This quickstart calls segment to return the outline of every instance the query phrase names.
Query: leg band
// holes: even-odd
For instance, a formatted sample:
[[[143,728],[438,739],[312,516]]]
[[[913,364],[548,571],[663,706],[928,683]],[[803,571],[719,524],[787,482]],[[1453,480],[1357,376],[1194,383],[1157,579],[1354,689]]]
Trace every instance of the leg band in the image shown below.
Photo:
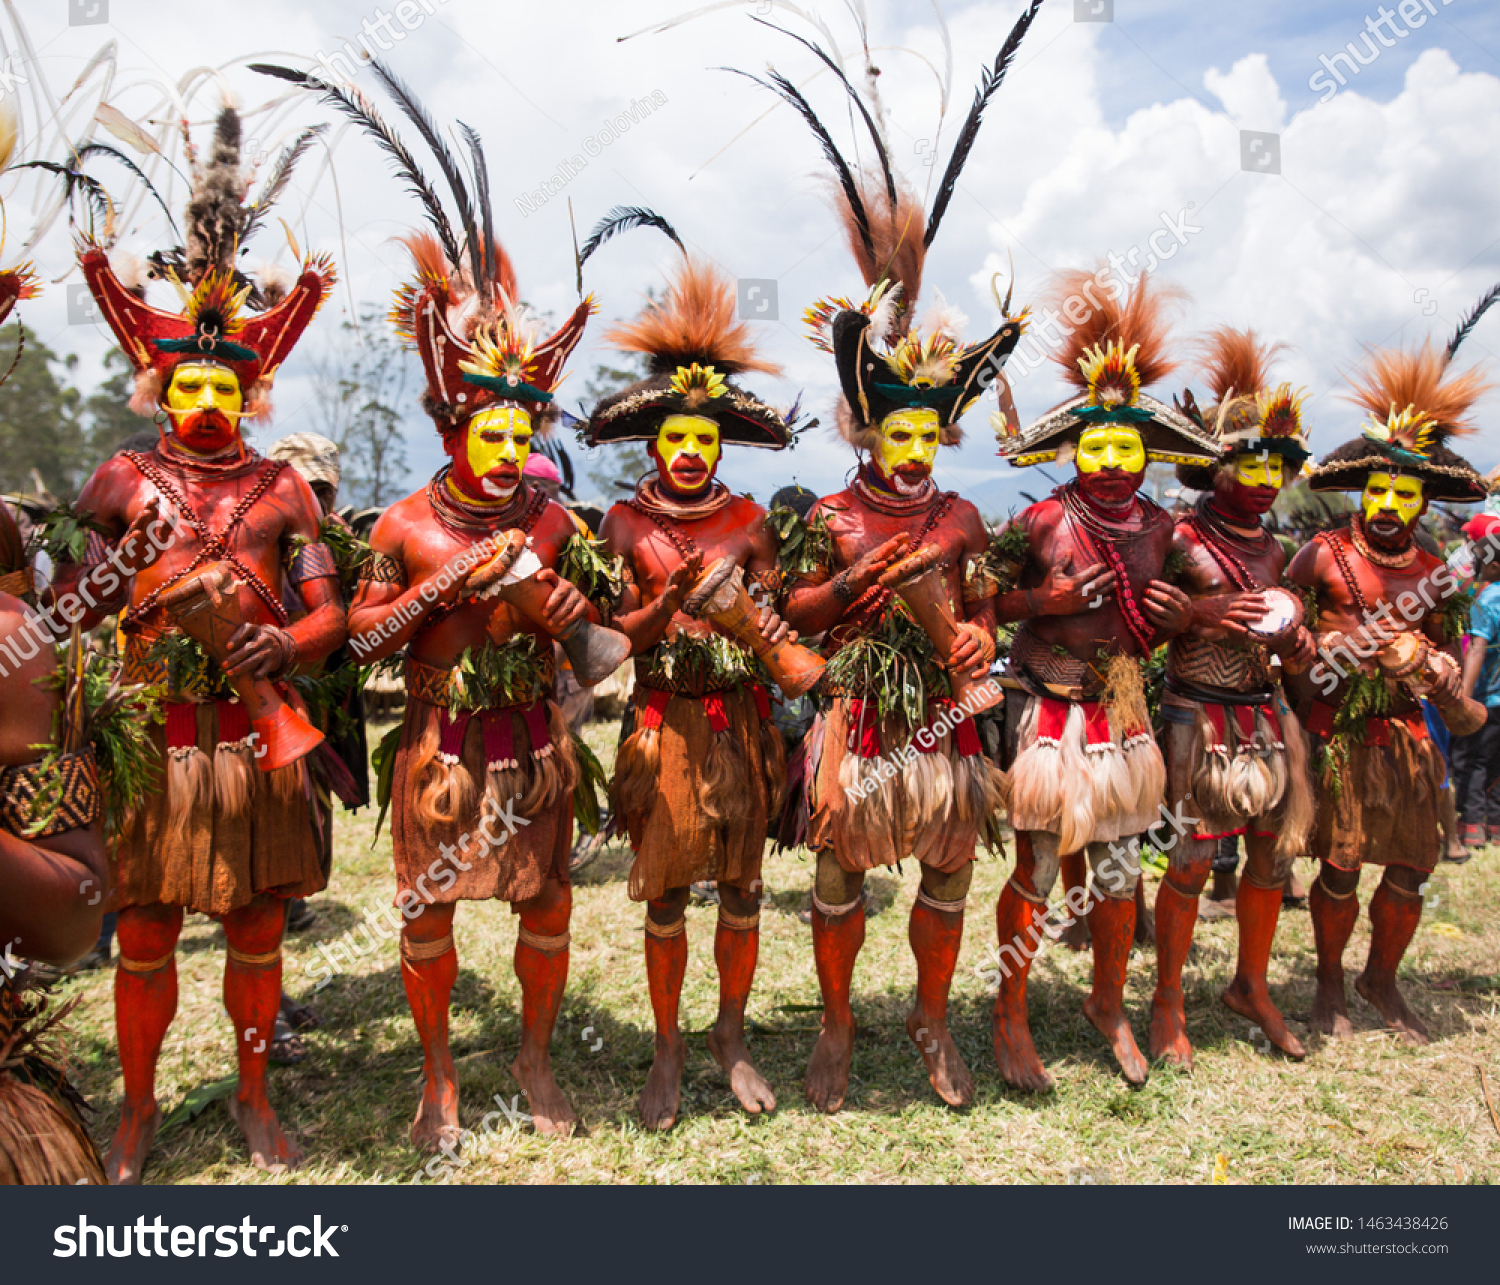
[[[648,935],[661,939],[673,939],[685,933],[686,926],[685,915],[669,925],[659,925],[647,915],[645,922],[645,930]]]
[[[718,923],[722,926],[729,929],[745,931],[758,929],[760,922],[760,911],[758,906],[753,914],[744,916],[732,914],[721,904],[718,911]]]
[[[1337,893],[1331,890],[1323,879],[1320,872],[1320,874],[1316,882],[1326,896],[1333,900],[1338,901],[1346,900],[1355,895],[1357,891],[1357,887],[1346,893]]]
[[[1008,884],[1018,896],[1034,905],[1046,907],[1047,903],[1045,898],[1024,888],[1012,877],[1008,880]]]
[[[142,961],[131,959],[122,954],[119,959],[119,967],[129,972],[141,974],[155,972],[165,967],[174,959],[175,949],[157,959]]]
[[[419,962],[438,958],[454,948],[454,938],[451,932],[440,938],[430,942],[414,941],[403,935],[400,941],[400,952],[403,958],[412,962]]]
[[[1403,888],[1391,880],[1383,879],[1381,884],[1391,893],[1409,899],[1421,899],[1423,893],[1419,890],[1410,890]]]
[[[815,889],[812,894],[812,902],[815,909],[826,918],[833,919],[851,913],[861,904],[862,898],[858,896],[848,902],[836,905],[831,905],[822,901]]]
[[[279,944],[274,950],[259,954],[254,954],[242,952],[230,945],[227,949],[228,958],[239,964],[252,967],[264,967],[278,962],[281,957],[281,948]]]
[[[919,888],[916,899],[918,903],[923,904],[940,913],[955,913],[962,914],[966,906],[967,898],[965,897],[952,901],[939,900],[929,895],[925,889]]]
[[[569,947],[571,939],[570,931],[566,930],[560,934],[547,936],[531,932],[523,924],[518,926],[518,941],[542,952],[558,952]]]

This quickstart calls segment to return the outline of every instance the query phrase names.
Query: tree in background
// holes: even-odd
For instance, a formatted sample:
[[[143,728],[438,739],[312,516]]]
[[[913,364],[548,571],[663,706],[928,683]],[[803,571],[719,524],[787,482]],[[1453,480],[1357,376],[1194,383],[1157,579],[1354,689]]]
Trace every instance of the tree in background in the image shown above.
[[[361,310],[359,328],[346,320],[340,327],[338,344],[314,362],[317,400],[324,433],[339,446],[342,458],[341,502],[379,509],[402,497],[408,490],[408,465],[403,430],[407,410],[414,401],[414,359],[391,331],[383,310],[370,306]]]
[[[646,449],[640,442],[621,445],[604,445],[587,453],[589,479],[598,489],[605,508],[634,492],[636,482],[643,474],[653,471]],[[585,386],[585,409],[590,410],[603,398],[620,391],[645,377],[645,357],[621,355],[618,364],[596,364]]]
[[[86,470],[90,472],[115,452],[126,439],[153,427],[152,423],[133,412],[128,404],[134,390],[134,374],[128,358],[117,348],[111,347],[105,358],[106,378],[96,390],[82,401],[81,409],[86,422],[85,436],[87,457]]]
[[[37,476],[52,495],[64,499],[72,499],[93,465],[79,416],[80,394],[61,380],[58,372],[71,372],[77,364],[76,356],[58,357],[28,328],[11,325],[0,329],[0,372],[9,366],[19,338],[24,337],[24,351],[7,381],[0,388],[0,490],[11,492],[35,492]]]

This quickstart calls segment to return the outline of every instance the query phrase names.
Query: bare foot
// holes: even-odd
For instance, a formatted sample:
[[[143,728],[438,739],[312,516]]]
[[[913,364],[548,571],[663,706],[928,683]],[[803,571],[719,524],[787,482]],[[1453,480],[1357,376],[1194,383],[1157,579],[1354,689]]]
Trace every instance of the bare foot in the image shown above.
[[[286,1137],[263,1091],[248,1100],[242,1099],[238,1091],[228,1099],[229,1113],[241,1130],[249,1147],[251,1164],[274,1174],[296,1169],[303,1157],[302,1149]]]
[[[458,1114],[459,1095],[456,1084],[450,1079],[426,1080],[418,1111],[409,1132],[409,1138],[415,1149],[427,1155],[439,1151],[445,1138],[451,1139],[459,1133]]]
[[[1358,994],[1378,1010],[1386,1024],[1398,1033],[1405,1042],[1415,1045],[1426,1045],[1431,1041],[1424,1023],[1407,1005],[1393,981],[1378,984],[1365,973],[1356,978],[1355,987]]]
[[[1288,1029],[1279,1011],[1271,1000],[1263,984],[1255,986],[1237,976],[1221,996],[1221,1001],[1231,1010],[1255,1023],[1275,1047],[1294,1060],[1303,1061],[1306,1055],[1304,1046]]]
[[[1352,1038],[1354,1032],[1347,1011],[1342,981],[1335,987],[1326,987],[1320,982],[1317,987],[1309,1019],[1309,1028],[1338,1039]]]
[[[944,1102],[953,1107],[967,1107],[973,1098],[974,1082],[945,1024],[928,1017],[915,1007],[907,1018],[906,1027],[909,1035],[920,1050],[928,1072],[930,1084]]]
[[[674,1125],[680,1106],[680,1085],[685,1063],[685,1045],[679,1032],[669,1036],[657,1033],[655,1056],[638,1105],[642,1122],[647,1129],[658,1131],[668,1130]]]
[[[147,1156],[161,1121],[161,1112],[153,1100],[148,1110],[133,1107],[127,1102],[123,1108],[121,1120],[110,1149],[105,1166],[107,1178],[111,1185],[139,1185]]]
[[[711,1053],[729,1078],[731,1090],[745,1111],[752,1115],[774,1111],[776,1104],[775,1097],[769,1086],[753,1065],[745,1042],[742,1028],[721,1027],[717,1025],[708,1034],[708,1046]]]
[[[830,1023],[825,1014],[822,1030],[808,1065],[805,1080],[805,1096],[818,1110],[831,1114],[840,1110],[847,1094],[855,1033],[856,1029],[852,1022],[846,1025]]]
[[[1149,1068],[1140,1053],[1127,1018],[1122,1011],[1104,1012],[1097,1008],[1092,995],[1085,999],[1083,1009],[1085,1016],[1106,1038],[1127,1082],[1134,1086],[1141,1086],[1148,1080]]]
[[[1193,1051],[1185,1031],[1184,999],[1181,989],[1165,990],[1159,986],[1153,998],[1151,1023],[1148,1040],[1149,1053],[1153,1060],[1162,1060],[1188,1071],[1193,1070]]]
[[[578,1117],[553,1077],[549,1056],[532,1057],[524,1049],[511,1065],[512,1074],[521,1087],[527,1100],[527,1109],[537,1134],[567,1138],[571,1136],[578,1122]]]
[[[992,1034],[995,1059],[1003,1079],[1012,1087],[1023,1091],[1039,1093],[1050,1092],[1056,1080],[1043,1066],[1038,1056],[1024,1015],[1017,1019],[1005,1020],[997,1012],[992,1019]]]

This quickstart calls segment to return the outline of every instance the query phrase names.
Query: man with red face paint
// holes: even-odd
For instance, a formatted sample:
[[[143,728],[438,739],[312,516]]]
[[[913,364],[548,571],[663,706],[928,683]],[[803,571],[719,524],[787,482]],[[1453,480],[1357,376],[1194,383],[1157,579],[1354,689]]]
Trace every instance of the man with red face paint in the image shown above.
[[[549,1048],[569,972],[571,898],[569,859],[578,761],[571,734],[555,702],[554,640],[566,642],[599,613],[557,569],[575,555],[580,533],[566,510],[523,479],[534,434],[550,432],[558,413],[553,396],[595,304],[583,298],[555,334],[543,339],[523,307],[512,261],[499,244],[469,238],[457,263],[444,250],[455,242],[445,219],[429,212],[434,230],[406,237],[417,273],[397,294],[392,316],[399,334],[420,355],[426,383],[423,401],[451,461],[420,490],[391,506],[370,532],[374,557],[364,572],[350,615],[351,646],[367,660],[405,652],[407,706],[394,750],[389,789],[400,936],[401,976],[423,1053],[423,1091],[409,1137],[418,1150],[451,1154],[462,1142],[458,1082],[449,1042],[450,1001],[459,966],[453,927],[459,901],[506,900],[519,920],[513,962],[521,993],[521,1047],[510,1068],[538,1133],[568,1138],[579,1118],[554,1077]],[[492,219],[483,182],[464,195],[488,228]],[[612,633],[619,663],[629,651],[627,639]]]
[[[1167,768],[1167,802],[1187,828],[1173,837],[1169,868],[1157,894],[1155,913],[1158,977],[1150,1026],[1149,1055],[1190,1069],[1193,1055],[1186,1031],[1181,976],[1198,914],[1198,905],[1220,838],[1244,834],[1248,858],[1236,903],[1240,945],[1235,977],[1221,998],[1229,1008],[1254,1022],[1275,1046],[1298,1061],[1306,1054],[1267,993],[1267,971],[1286,878],[1293,859],[1305,850],[1313,809],[1302,729],[1280,692],[1280,673],[1271,659],[1305,671],[1315,646],[1302,620],[1300,597],[1279,588],[1287,555],[1261,522],[1277,497],[1309,458],[1298,397],[1288,384],[1272,389],[1268,370],[1276,348],[1257,344],[1254,334],[1223,327],[1205,340],[1207,376],[1214,403],[1200,413],[1189,395],[1184,407],[1220,445],[1219,463],[1211,467],[1178,465],[1181,483],[1204,493],[1192,514],[1177,521],[1173,550],[1179,569],[1173,581],[1193,598],[1192,627],[1170,640],[1162,706],[1162,745]]]
[[[1472,431],[1471,407],[1490,388],[1478,370],[1451,373],[1452,357],[1475,315],[1446,350],[1373,351],[1354,383],[1351,398],[1371,415],[1363,435],[1337,449],[1310,472],[1313,490],[1361,491],[1360,507],[1345,529],[1322,533],[1293,559],[1288,578],[1316,594],[1319,658],[1304,676],[1291,679],[1319,757],[1317,822],[1311,847],[1321,866],[1309,897],[1317,955],[1317,989],[1309,1024],[1336,1039],[1354,1034],[1346,1003],[1342,957],[1357,916],[1360,871],[1366,863],[1386,868],[1370,903],[1371,950],[1355,989],[1404,1040],[1427,1044],[1427,1029],[1396,987],[1396,972],[1421,918],[1424,885],[1440,857],[1439,806],[1445,771],[1443,756],[1429,734],[1419,698],[1431,699],[1454,735],[1469,735],[1485,722],[1485,709],[1462,696],[1460,669],[1454,654],[1463,628],[1457,586],[1447,565],[1418,547],[1413,534],[1430,501],[1478,502],[1487,494],[1483,477],[1445,444],[1455,434]]]
[[[331,553],[318,541],[321,511],[308,485],[285,463],[261,459],[242,439],[241,420],[268,414],[271,380],[330,290],[335,276],[326,258],[309,259],[294,285],[251,282],[235,267],[241,237],[257,207],[240,204],[239,121],[227,106],[218,117],[212,159],[201,169],[191,197],[184,272],[191,296],[182,316],[156,310],[115,275],[104,248],[86,243],[80,256],[83,275],[137,374],[132,410],[156,417],[162,434],[154,451],[121,453],[102,465],[84,487],[77,504],[108,532],[93,539],[83,565],[61,564],[54,582],[54,603],[73,591],[90,604],[84,628],[124,607],[125,679],[165,688],[164,727],[153,732],[166,760],[165,785],[124,820],[114,854],[121,954],[114,991],[125,1104],[106,1167],[112,1183],[138,1182],[161,1116],[155,1101],[155,1063],[178,1002],[174,949],[186,910],[219,917],[228,942],[223,995],[235,1029],[240,1082],[229,1107],[259,1168],[295,1166],[302,1152],[283,1133],[266,1095],[266,1067],[280,993],[284,900],[322,890],[327,877],[310,807],[305,744],[288,740],[296,699],[283,684],[295,664],[323,659],[345,639],[345,618]],[[167,607],[211,563],[232,572],[231,602],[212,609],[240,622],[221,657],[195,650]],[[286,719],[252,723],[229,680],[279,684]],[[285,581],[294,584],[309,610],[291,623],[282,604]]]
[[[848,1091],[856,1027],[850,999],[855,964],[865,936],[865,872],[915,857],[921,882],[910,916],[909,938],[917,969],[915,998],[905,1023],[937,1095],[952,1107],[968,1105],[975,1085],[946,1021],[976,847],[982,832],[998,843],[992,820],[1004,803],[1005,778],[984,754],[970,716],[999,702],[999,689],[985,679],[995,655],[993,583],[983,568],[989,536],[975,507],[933,481],[939,447],[961,442],[960,417],[993,379],[1009,403],[1002,367],[1024,328],[1024,316],[1006,317],[991,336],[965,347],[952,312],[935,307],[925,329],[915,323],[926,228],[923,211],[904,188],[893,207],[872,181],[860,192],[874,253],[858,259],[871,292],[859,307],[839,299],[820,302],[807,313],[814,344],[835,357],[843,394],[836,419],[841,434],[859,455],[857,473],[847,489],[819,500],[808,515],[804,540],[811,566],[791,581],[786,618],[804,634],[824,633],[830,671],[821,691],[830,699],[804,740],[808,845],[817,855],[812,904],[813,945],[823,1003],[822,1028],[804,1079],[806,1097],[819,1111],[838,1112]],[[899,564],[931,558],[927,601],[952,623],[942,646],[916,615]],[[858,223],[845,203],[840,207],[856,246]]]
[[[655,1056],[638,1104],[643,1124],[654,1131],[670,1128],[678,1117],[685,1048],[677,1015],[687,962],[686,910],[691,883],[716,879],[719,905],[714,952],[720,983],[719,1012],[707,1042],[743,1109],[754,1116],[775,1109],[775,1095],[752,1062],[743,1025],[758,955],[762,857],[770,818],[779,810],[785,779],[785,756],[762,675],[751,654],[717,625],[684,612],[685,601],[705,571],[729,558],[760,609],[756,626],[767,639],[781,642],[790,632],[771,607],[780,590],[775,538],[765,525],[766,510],[715,480],[723,443],[780,449],[788,443],[788,424],[779,413],[729,380],[743,371],[777,372],[755,353],[748,325],[735,322],[733,284],[704,263],[683,262],[661,301],[608,335],[619,349],[648,356],[649,377],[601,401],[588,422],[589,443],[646,441],[655,472],[639,481],[634,497],[611,507],[600,532],[609,551],[623,559],[625,585],[617,623],[631,637],[635,658],[635,729],[617,758],[613,795],[636,853],[628,887],[631,899],[646,902],[645,964],[656,1029]]]
[[[1054,1081],[1036,1053],[1028,1024],[1026,988],[1030,966],[1041,945],[1042,916],[1063,855],[1084,850],[1095,876],[1094,897],[1070,891],[1067,907],[1074,917],[1087,913],[1093,944],[1093,986],[1083,1012],[1107,1039],[1127,1081],[1142,1084],[1149,1074],[1123,1010],[1123,993],[1134,930],[1140,835],[1159,819],[1165,781],[1162,758],[1151,734],[1140,669],[1156,647],[1189,624],[1189,598],[1164,578],[1173,532],[1169,515],[1139,493],[1148,460],[1207,465],[1218,455],[1213,442],[1188,418],[1140,391],[1171,371],[1160,298],[1144,276],[1124,299],[1119,288],[1101,301],[1095,276],[1082,272],[1062,275],[1056,290],[1072,321],[1085,303],[1084,316],[1055,358],[1082,393],[1019,433],[1003,433],[1000,453],[1016,466],[1074,461],[1078,477],[1013,520],[1027,550],[1015,585],[996,600],[1000,621],[1023,620],[1009,655],[1006,738],[1011,777],[1011,822],[1017,833],[1017,865],[997,904],[1000,980],[993,1027],[994,1054],[1003,1077],[1015,1088],[1046,1092]]]

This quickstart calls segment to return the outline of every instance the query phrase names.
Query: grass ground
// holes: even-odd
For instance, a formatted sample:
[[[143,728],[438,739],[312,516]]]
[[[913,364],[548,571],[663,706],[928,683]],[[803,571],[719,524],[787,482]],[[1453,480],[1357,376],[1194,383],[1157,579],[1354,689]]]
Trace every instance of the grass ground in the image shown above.
[[[1059,1083],[1044,1099],[1015,1094],[999,1081],[988,1046],[995,904],[1011,861],[987,855],[978,862],[949,1022],[979,1085],[972,1109],[955,1113],[938,1102],[902,1026],[915,974],[905,930],[918,875],[911,866],[869,879],[877,907],[854,980],[860,1030],[848,1103],[838,1116],[819,1116],[802,1100],[801,1077],[819,1022],[809,928],[798,920],[812,876],[805,854],[768,860],[759,975],[750,1010],[752,1051],[780,1101],[775,1115],[753,1121],[740,1112],[704,1042],[716,1010],[712,907],[689,910],[690,957],[681,1013],[689,1050],[680,1123],[666,1136],[644,1132],[633,1113],[654,1044],[641,957],[642,908],[626,898],[627,849],[609,849],[582,873],[575,891],[570,982],[554,1044],[556,1076],[585,1122],[582,1135],[559,1144],[497,1114],[494,1097],[525,1110],[508,1068],[519,1042],[519,995],[510,962],[516,922],[503,904],[464,904],[456,921],[461,973],[453,997],[452,1043],[460,1073],[465,1127],[491,1123],[446,1178],[466,1182],[1492,1183],[1500,1179],[1500,1132],[1483,1099],[1477,1067],[1485,1065],[1497,1110],[1500,1106],[1500,849],[1491,847],[1465,866],[1442,866],[1432,880],[1422,925],[1400,972],[1404,989],[1435,1035],[1429,1048],[1409,1049],[1377,1025],[1373,1011],[1349,990],[1357,1037],[1338,1044],[1307,1034],[1315,957],[1307,911],[1285,911],[1272,967],[1272,992],[1311,1052],[1302,1066],[1262,1052],[1216,996],[1234,971],[1234,921],[1201,923],[1183,981],[1198,1068],[1190,1076],[1157,1066],[1143,1090],[1128,1090],[1079,1007],[1089,983],[1090,957],[1051,948],[1032,970],[1031,1015],[1038,1050]],[[242,1141],[220,1101],[160,1136],[145,1174],[154,1183],[413,1182],[421,1168],[406,1135],[419,1096],[421,1055],[402,991],[395,940],[385,942],[314,994],[323,943],[337,938],[392,901],[389,834],[372,846],[373,812],[339,818],[334,873],[312,930],[287,939],[285,986],[320,1012],[324,1026],[304,1037],[312,1055],[301,1066],[272,1068],[272,1100],[309,1159],[297,1174],[270,1178],[249,1166]],[[157,1092],[166,1111],[198,1087],[233,1075],[232,1036],[220,999],[224,938],[212,921],[191,918],[179,947],[180,1008],[161,1055]],[[64,990],[82,998],[70,1028],[80,1087],[98,1109],[92,1131],[104,1148],[118,1120],[121,1085],[113,1035],[112,972],[79,975]],[[1135,952],[1126,1001],[1144,1046],[1155,955]],[[614,727],[595,723],[588,738],[609,766]],[[1346,958],[1354,975],[1369,943],[1363,914]]]

